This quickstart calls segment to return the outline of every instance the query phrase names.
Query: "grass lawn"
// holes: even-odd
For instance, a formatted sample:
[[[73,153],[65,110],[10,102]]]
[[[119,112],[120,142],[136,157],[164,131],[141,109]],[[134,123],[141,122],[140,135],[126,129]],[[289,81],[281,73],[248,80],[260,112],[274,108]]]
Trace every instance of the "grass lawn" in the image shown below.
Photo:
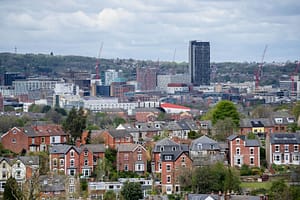
[[[241,188],[247,188],[251,190],[253,190],[261,188],[268,189],[266,190],[270,189],[270,188],[272,184],[272,182],[270,181],[266,181],[268,182],[242,182],[241,184]]]

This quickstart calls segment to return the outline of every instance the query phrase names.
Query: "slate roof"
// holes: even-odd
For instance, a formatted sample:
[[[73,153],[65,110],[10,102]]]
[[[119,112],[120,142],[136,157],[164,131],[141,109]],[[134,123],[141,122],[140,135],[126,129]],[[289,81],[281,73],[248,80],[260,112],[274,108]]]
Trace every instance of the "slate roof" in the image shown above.
[[[39,156],[19,156],[17,159],[21,160],[25,165],[39,165]]]
[[[272,119],[266,118],[260,118],[254,119],[256,118],[252,119],[245,118],[240,120],[240,127],[242,128],[259,127],[270,127],[274,126],[274,121],[273,123]]]
[[[86,145],[82,145],[80,148],[83,150],[86,148],[90,151],[94,153],[100,153],[105,152],[106,149],[104,144],[85,144]]]
[[[205,200],[209,197],[214,200],[218,200],[219,199],[219,195],[203,194],[188,194],[187,200]]]
[[[238,137],[244,141],[245,141],[245,146],[248,147],[260,146],[259,141],[255,139],[246,139],[248,138],[244,135],[229,135],[231,136],[227,137],[227,140],[231,141]]]
[[[220,148],[218,142],[204,135],[192,141],[190,148],[190,150],[194,151],[199,150],[198,146],[200,143],[202,147],[201,150],[220,150]]]
[[[138,144],[119,144],[117,148],[119,152],[127,152],[134,151],[137,147],[141,146],[140,147],[144,149],[144,147]]]
[[[176,161],[178,158],[179,157],[184,153],[189,153],[186,151],[180,150],[178,151],[167,151],[161,152],[161,157],[162,161]],[[165,157],[166,156],[171,156],[172,159],[170,160],[166,160]]]
[[[39,178],[39,180],[41,188],[41,192],[61,192],[65,191],[65,182],[66,180],[64,176],[58,175],[54,175],[50,176],[46,175],[41,175]]]
[[[153,149],[153,152],[157,152],[155,153],[162,152],[166,152],[181,151],[179,150],[185,151],[189,151],[188,146],[189,145],[183,144],[179,144],[173,141],[168,138],[164,138],[156,143]]]
[[[177,122],[177,123],[181,128],[183,130],[190,130],[190,128],[186,122],[182,120],[180,121]]]
[[[49,148],[49,153],[52,154],[64,154],[68,152],[71,148],[73,148],[79,153],[80,151],[81,150],[76,147],[71,145],[64,145],[58,144],[60,145],[54,145]]]
[[[275,133],[270,135],[270,143],[273,144],[300,144],[300,134],[296,133]]]
[[[121,138],[128,137],[132,137],[128,132],[127,130],[118,130],[113,129],[106,131],[114,138]]]
[[[216,194],[188,194],[187,199],[188,200],[205,200],[209,199],[209,197],[214,200],[223,200],[225,199],[224,195],[220,196]],[[229,199],[232,200],[260,200],[260,196],[241,195],[230,195]]]

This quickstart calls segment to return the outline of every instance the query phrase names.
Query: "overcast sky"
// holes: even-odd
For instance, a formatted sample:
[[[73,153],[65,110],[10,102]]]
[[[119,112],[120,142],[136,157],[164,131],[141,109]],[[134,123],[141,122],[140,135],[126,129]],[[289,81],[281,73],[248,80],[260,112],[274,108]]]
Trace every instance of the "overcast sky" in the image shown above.
[[[97,57],[102,41],[103,45],[101,58],[130,58],[146,60],[150,60],[179,61],[188,61],[188,44],[190,40],[210,41],[211,50],[211,61],[219,62],[228,61],[261,61],[265,45],[268,45],[265,56],[265,61],[294,61],[300,59],[300,0],[294,0],[150,0],[57,0],[53,1],[47,0],[0,0],[0,52],[14,52],[16,46],[18,53],[48,53],[52,52],[56,55],[79,55]]]

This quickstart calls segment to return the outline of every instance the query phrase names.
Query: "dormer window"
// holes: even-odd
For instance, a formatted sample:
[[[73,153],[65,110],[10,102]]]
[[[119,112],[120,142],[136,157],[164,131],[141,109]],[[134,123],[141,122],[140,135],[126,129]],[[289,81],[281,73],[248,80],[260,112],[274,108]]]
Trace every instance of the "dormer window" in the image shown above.
[[[160,151],[164,151],[164,148],[162,147],[160,147]]]
[[[175,151],[176,151],[176,147],[173,147],[172,150]]]
[[[172,156],[165,156],[165,160],[172,160]]]

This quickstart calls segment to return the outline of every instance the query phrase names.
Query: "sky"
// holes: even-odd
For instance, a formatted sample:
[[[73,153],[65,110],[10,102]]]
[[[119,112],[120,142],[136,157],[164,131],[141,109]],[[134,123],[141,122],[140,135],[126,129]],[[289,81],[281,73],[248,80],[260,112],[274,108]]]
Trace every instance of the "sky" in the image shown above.
[[[294,0],[59,0],[55,1],[45,0],[0,0],[0,52],[35,53],[48,54],[52,51],[56,55],[76,55],[106,58],[130,58],[142,60],[154,60],[183,62],[188,62],[188,46],[190,40],[209,41],[211,62],[262,62],[264,49],[267,46],[263,62],[280,62],[300,60],[300,0]],[[102,51],[99,53],[102,45]]]

